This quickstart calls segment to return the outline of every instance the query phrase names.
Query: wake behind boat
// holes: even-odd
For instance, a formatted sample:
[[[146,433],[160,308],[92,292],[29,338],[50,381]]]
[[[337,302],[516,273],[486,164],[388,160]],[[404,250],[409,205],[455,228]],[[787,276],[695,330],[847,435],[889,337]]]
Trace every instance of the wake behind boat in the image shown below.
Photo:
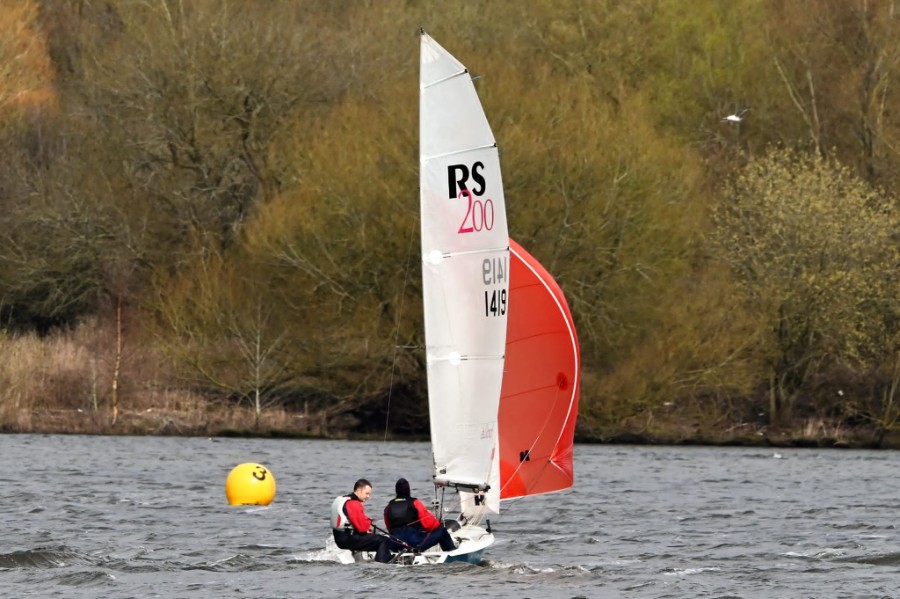
[[[394,563],[411,564],[459,562],[478,563],[494,541],[489,517],[500,514],[500,501],[566,489],[573,484],[573,438],[579,398],[579,346],[572,317],[562,292],[550,274],[530,254],[509,238],[500,163],[495,140],[467,68],[423,31],[420,40],[420,201],[423,298],[428,391],[436,513],[459,547],[451,551],[408,551],[394,556]],[[345,563],[370,558],[368,554],[343,551],[339,558]]]

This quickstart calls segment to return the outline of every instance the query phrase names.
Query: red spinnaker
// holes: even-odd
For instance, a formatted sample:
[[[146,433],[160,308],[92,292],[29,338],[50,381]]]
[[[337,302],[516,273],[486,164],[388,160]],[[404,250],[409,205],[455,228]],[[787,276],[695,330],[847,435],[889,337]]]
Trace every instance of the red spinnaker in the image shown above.
[[[498,427],[500,450],[501,500],[562,490],[573,485],[573,441],[579,398],[580,355],[576,331],[569,307],[558,284],[539,262],[510,238],[510,284],[505,367],[501,393]]]

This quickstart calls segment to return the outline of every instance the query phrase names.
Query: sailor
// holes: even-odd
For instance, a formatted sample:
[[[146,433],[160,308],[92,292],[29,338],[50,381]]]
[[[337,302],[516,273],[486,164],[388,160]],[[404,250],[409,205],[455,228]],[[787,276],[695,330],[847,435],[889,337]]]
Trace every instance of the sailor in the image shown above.
[[[337,497],[332,503],[331,512],[331,523],[333,535],[336,544],[339,548],[354,551],[375,551],[375,561],[386,563],[390,561],[391,557],[388,542],[388,537],[377,533],[371,519],[366,515],[363,503],[368,500],[372,492],[372,484],[365,479],[360,479],[355,483],[353,493]]]
[[[425,506],[419,499],[411,497],[410,485],[405,478],[399,478],[395,484],[396,497],[389,502],[384,511],[384,517],[387,528],[393,538],[401,540],[417,550],[423,551],[439,543],[442,551],[451,551],[457,548],[450,534],[437,518],[427,510]],[[395,540],[391,541],[391,550],[398,551],[403,547]]]

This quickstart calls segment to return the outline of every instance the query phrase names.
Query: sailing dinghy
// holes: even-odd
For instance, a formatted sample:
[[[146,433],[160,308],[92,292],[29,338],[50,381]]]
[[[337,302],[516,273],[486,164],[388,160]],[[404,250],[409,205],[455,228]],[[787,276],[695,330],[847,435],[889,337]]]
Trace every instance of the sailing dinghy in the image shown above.
[[[506,209],[497,146],[468,71],[461,63],[423,31],[420,44],[420,193],[422,270],[426,360],[436,508],[459,548],[445,553],[436,546],[424,552],[400,553],[394,562],[405,564],[464,562],[479,563],[494,539],[489,517],[500,513],[500,501],[566,489],[573,484],[573,438],[579,398],[579,346],[572,317],[562,292],[547,270],[508,236]],[[354,559],[342,554],[342,562]]]

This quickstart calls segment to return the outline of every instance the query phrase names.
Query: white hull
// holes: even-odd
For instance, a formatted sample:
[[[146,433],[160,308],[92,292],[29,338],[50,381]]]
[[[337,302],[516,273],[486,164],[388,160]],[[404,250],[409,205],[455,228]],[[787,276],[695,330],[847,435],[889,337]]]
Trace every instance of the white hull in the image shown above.
[[[460,562],[474,564],[480,563],[485,550],[495,542],[493,534],[478,526],[469,525],[453,532],[452,535],[459,545],[457,549],[447,552],[441,551],[437,545],[424,552],[418,553],[403,553],[395,555],[392,564],[409,565],[441,564],[446,563]],[[338,550],[338,558],[342,564],[350,564],[356,562],[366,562],[374,560],[374,552],[352,552],[348,550]]]

